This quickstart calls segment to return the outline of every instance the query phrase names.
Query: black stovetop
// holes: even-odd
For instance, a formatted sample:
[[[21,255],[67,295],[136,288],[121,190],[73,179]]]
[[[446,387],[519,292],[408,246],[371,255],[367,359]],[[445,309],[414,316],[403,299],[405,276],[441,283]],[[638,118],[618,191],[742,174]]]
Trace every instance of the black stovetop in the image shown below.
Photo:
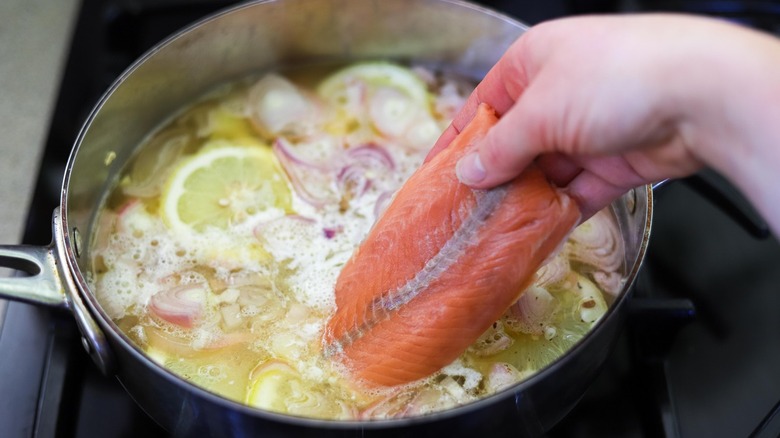
[[[780,431],[778,417],[768,417],[780,399],[780,261],[780,246],[774,238],[756,239],[751,224],[761,223],[731,187],[707,171],[698,177],[659,189],[648,261],[639,277],[628,323],[603,371],[573,411],[549,433],[549,437],[608,437],[705,436],[710,437],[777,436]],[[169,436],[135,405],[114,378],[101,376],[81,347],[80,338],[70,315],[10,302],[0,333],[0,436],[77,438],[90,437]],[[63,168],[78,130],[98,97],[122,71],[145,50],[179,28],[211,12],[235,2],[223,0],[116,0],[110,1],[84,0],[51,126],[23,243],[42,245],[49,243],[51,213],[57,204]],[[567,0],[538,2],[497,0],[482,2],[531,23],[563,15],[633,9],[664,9],[720,15],[773,31],[780,31],[780,2]],[[725,212],[717,193],[723,194],[749,216],[742,224]],[[707,187],[719,187],[715,195]]]

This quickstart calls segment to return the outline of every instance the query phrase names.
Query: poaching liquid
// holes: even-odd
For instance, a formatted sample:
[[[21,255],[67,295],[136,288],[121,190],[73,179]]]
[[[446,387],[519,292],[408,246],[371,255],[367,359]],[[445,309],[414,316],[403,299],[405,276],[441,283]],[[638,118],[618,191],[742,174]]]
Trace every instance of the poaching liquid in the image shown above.
[[[536,283],[457,360],[426,379],[400,387],[366,390],[350,381],[347,371],[323,357],[321,338],[326,322],[335,309],[334,286],[341,269],[396,191],[423,161],[428,150],[464,103],[474,84],[456,77],[388,63],[364,63],[337,69],[317,69],[274,73],[229,84],[204,96],[147,137],[102,209],[92,244],[92,286],[102,307],[116,323],[148,356],[175,374],[219,395],[256,407],[299,416],[329,419],[375,419],[422,415],[464,404],[501,390],[533,374],[563,354],[597,322],[622,286],[623,250],[621,236],[609,211],[601,212],[575,230],[561,252],[539,271]]]

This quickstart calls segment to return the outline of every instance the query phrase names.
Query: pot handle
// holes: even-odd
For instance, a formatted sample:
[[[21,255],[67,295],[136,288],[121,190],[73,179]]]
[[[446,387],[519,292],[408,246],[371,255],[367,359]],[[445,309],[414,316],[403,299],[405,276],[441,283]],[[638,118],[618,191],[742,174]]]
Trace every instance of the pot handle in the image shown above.
[[[667,179],[654,183],[651,187],[654,193],[675,181],[680,181],[684,183],[714,206],[722,211],[752,236],[758,239],[766,239],[772,235],[769,226],[750,204],[739,200],[739,197],[724,187],[724,180],[716,174],[704,171],[680,180]]]
[[[651,184],[651,188],[653,192],[667,185],[672,180],[668,179],[664,179]]]
[[[24,276],[19,276],[0,278],[0,298],[63,309],[68,309],[68,301],[58,274],[56,255],[56,250],[53,243],[45,247],[25,245],[0,245],[0,267],[10,268],[28,274]]]
[[[105,334],[91,315],[67,266],[66,241],[66,234],[60,225],[61,219],[60,209],[56,208],[53,215],[53,242],[45,247],[25,245],[0,245],[0,267],[10,268],[28,275],[0,278],[0,298],[72,311],[81,334],[82,345],[103,374],[108,375],[113,374],[114,366],[113,355],[109,347]]]

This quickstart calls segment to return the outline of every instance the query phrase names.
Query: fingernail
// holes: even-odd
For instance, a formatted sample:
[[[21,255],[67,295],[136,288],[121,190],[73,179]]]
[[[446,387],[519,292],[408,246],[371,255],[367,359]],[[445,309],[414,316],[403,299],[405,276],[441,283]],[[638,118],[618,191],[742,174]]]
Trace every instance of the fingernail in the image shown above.
[[[456,165],[456,175],[461,182],[468,185],[479,183],[486,177],[486,172],[478,153],[474,152],[467,155],[460,159]]]

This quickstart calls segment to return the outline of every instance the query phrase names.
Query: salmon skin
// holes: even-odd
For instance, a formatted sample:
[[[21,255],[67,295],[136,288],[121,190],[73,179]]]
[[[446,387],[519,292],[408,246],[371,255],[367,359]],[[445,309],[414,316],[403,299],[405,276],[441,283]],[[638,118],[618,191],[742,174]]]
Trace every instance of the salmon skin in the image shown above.
[[[474,190],[458,181],[454,166],[498,120],[494,110],[482,103],[471,123],[446,148],[417,170],[395,195],[394,199],[341,271],[335,287],[336,311],[328,322],[323,335],[324,355],[341,362],[360,384],[371,387],[400,385],[426,377],[452,362],[505,312],[531,282],[537,269],[563,242],[581,217],[576,203],[561,191],[550,184],[538,168],[531,166],[512,182],[490,190]]]

